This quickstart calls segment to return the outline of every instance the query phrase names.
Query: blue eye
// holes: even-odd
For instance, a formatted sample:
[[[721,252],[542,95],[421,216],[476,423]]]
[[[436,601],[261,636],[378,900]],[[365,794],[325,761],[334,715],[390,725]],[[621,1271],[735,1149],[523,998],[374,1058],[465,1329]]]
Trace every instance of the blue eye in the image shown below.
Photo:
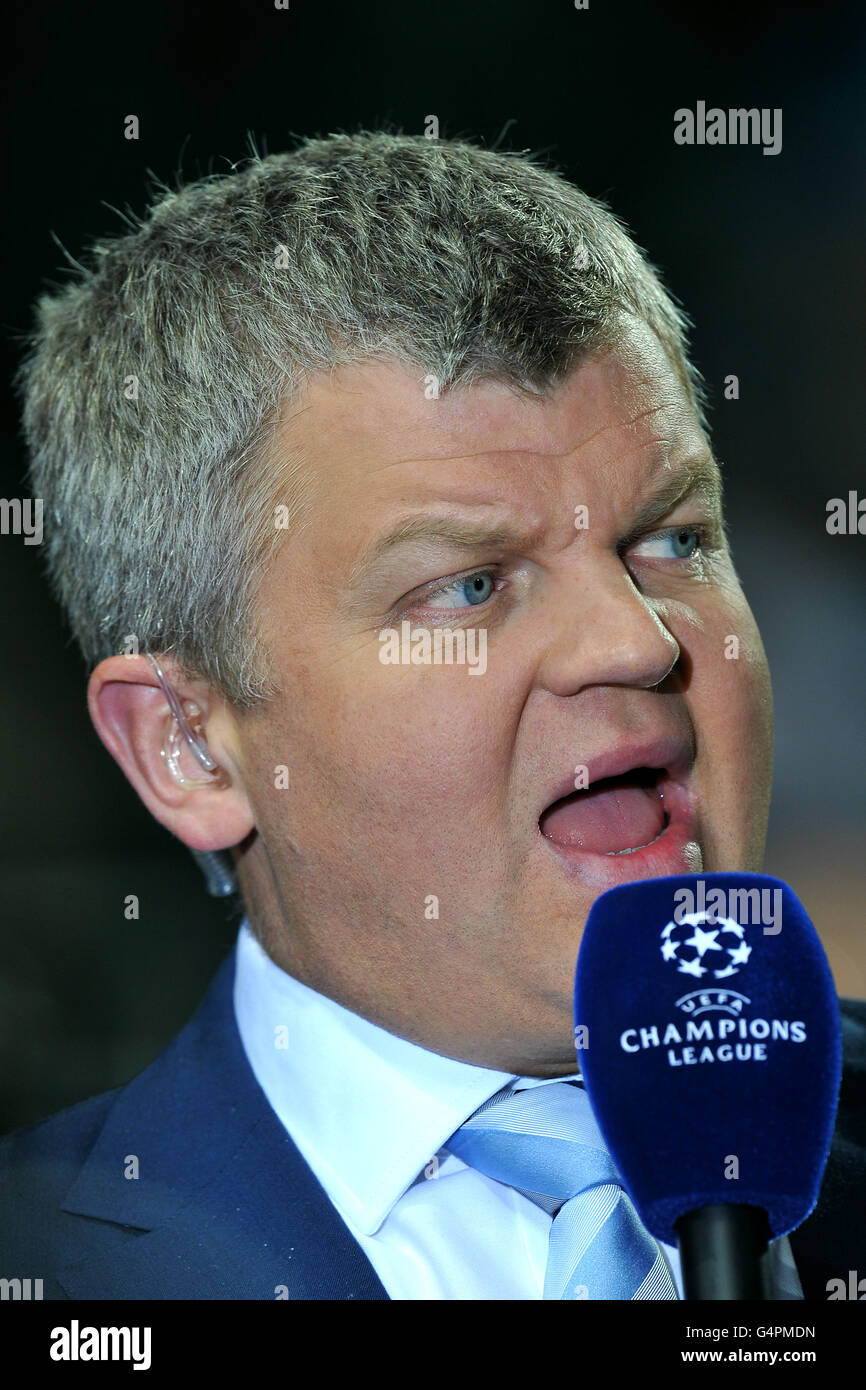
[[[633,553],[642,554],[647,557],[661,558],[690,559],[700,550],[704,540],[703,527],[679,526],[646,537],[631,548]],[[661,552],[656,548],[660,546],[664,548]]]
[[[430,606],[446,608],[463,606],[459,603],[453,604],[440,601],[442,595],[454,594],[465,599],[469,606],[476,606],[487,601],[494,590],[495,576],[488,571],[479,571],[457,579],[440,589],[427,594],[421,602]]]
[[[698,532],[693,528],[681,528],[670,534],[669,539],[678,558],[688,558],[698,547],[700,538]]]

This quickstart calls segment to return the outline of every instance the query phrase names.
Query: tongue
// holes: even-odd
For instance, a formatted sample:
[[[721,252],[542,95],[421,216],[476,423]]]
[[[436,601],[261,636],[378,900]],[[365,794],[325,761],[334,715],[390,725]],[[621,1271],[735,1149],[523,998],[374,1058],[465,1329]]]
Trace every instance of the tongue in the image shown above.
[[[664,824],[663,803],[655,787],[638,784],[635,778],[627,776],[608,779],[555,804],[544,813],[540,821],[541,832],[558,845],[575,847],[590,852],[609,854],[646,845],[660,834]]]

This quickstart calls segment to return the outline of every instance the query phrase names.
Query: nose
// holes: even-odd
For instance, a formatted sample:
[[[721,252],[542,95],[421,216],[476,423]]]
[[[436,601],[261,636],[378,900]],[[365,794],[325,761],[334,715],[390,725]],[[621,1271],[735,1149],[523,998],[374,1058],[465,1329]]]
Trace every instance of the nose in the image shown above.
[[[543,665],[543,682],[553,694],[570,695],[590,686],[615,685],[649,689],[663,682],[680,660],[680,646],[647,598],[640,593],[628,571],[616,557],[609,556],[603,573],[596,572],[590,584],[585,574],[563,581],[563,591],[554,602],[550,640]]]

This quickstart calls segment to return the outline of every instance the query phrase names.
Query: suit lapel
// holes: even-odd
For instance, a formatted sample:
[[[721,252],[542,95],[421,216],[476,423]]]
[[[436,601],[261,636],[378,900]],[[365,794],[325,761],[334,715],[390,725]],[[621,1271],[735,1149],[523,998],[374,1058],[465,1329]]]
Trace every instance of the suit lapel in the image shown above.
[[[93,1222],[89,1237],[90,1254],[60,1268],[57,1279],[71,1298],[292,1299],[384,1299],[388,1296],[372,1266],[269,1105],[247,1061],[236,1026],[232,999],[234,955],[225,961],[197,1015],[158,1059],[119,1093],[94,1148],[64,1200],[63,1211]]]

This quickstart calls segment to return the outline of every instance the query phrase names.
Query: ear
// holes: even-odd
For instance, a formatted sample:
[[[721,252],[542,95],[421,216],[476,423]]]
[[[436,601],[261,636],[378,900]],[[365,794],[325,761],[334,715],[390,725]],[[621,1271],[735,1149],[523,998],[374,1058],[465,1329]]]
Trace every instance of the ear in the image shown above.
[[[200,723],[209,751],[224,775],[212,785],[184,789],[171,774],[163,752],[172,723],[172,715],[152,667],[144,656],[118,655],[103,660],[91,674],[87,694],[89,713],[98,735],[153,816],[190,848],[213,851],[239,845],[255,827],[254,815],[244,787],[236,721],[226,701],[203,682],[191,682],[175,669],[169,658],[159,659],[164,673],[175,690],[187,715],[191,700],[201,709]],[[190,780],[208,776],[182,738],[179,770]]]

